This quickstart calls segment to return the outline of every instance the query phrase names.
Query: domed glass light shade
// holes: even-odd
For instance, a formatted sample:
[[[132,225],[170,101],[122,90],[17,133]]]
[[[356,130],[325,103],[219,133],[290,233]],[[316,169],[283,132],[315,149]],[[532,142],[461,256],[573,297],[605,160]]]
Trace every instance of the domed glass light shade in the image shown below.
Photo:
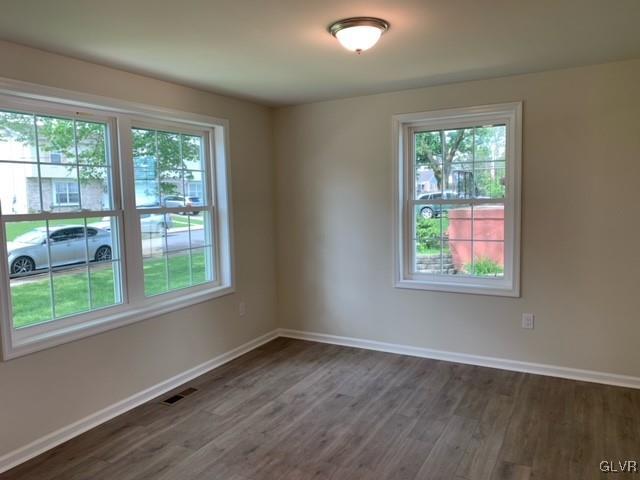
[[[360,54],[361,52],[369,49],[375,45],[383,33],[387,31],[389,27],[389,23],[381,19],[370,17],[355,17],[338,21],[334,23],[329,27],[329,31],[341,44],[346,49]]]

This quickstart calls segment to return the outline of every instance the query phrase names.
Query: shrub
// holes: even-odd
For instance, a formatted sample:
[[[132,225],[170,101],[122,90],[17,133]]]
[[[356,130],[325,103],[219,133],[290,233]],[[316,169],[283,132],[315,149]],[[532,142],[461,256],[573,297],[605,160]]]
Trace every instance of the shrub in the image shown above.
[[[488,258],[480,258],[475,261],[474,265],[468,264],[464,266],[464,271],[467,273],[482,276],[496,276],[502,274],[504,271],[503,267],[496,262]]]
[[[416,229],[417,247],[418,253],[424,254],[429,252],[429,250],[440,250],[441,246],[441,241],[442,231],[446,231],[448,228],[448,219],[443,218],[443,219],[438,218],[426,219],[420,216],[417,218]]]

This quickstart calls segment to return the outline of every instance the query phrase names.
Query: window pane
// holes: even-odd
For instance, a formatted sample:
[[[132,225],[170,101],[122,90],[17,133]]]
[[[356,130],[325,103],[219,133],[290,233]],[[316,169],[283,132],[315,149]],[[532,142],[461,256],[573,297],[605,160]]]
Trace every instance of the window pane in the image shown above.
[[[506,125],[496,125],[492,126],[479,127],[475,129],[475,162],[500,161],[505,161],[506,157]]]
[[[456,164],[452,164],[445,168],[445,178],[444,197],[446,198],[461,199],[469,199],[475,196],[474,184],[473,163],[458,163]]]
[[[119,276],[118,262],[112,263],[117,254],[117,217],[88,217],[42,221],[6,222],[5,228],[11,283],[11,292],[14,326],[19,327],[33,325],[96,308],[119,303],[121,298]],[[90,290],[94,283],[97,290]],[[50,274],[50,265],[54,268]]]
[[[162,170],[160,173],[160,190],[161,206],[171,208],[180,207],[184,207],[186,203],[183,193],[184,184],[183,179],[183,171],[179,170]]]
[[[148,296],[166,292],[168,288],[168,281],[166,255],[167,251],[166,235],[168,235],[172,225],[171,215],[157,214],[140,214],[140,223],[145,287],[145,294]]]
[[[448,240],[448,247],[450,254],[451,263],[453,267],[453,273],[457,275],[468,275],[472,274],[472,256],[473,242],[460,240]]]
[[[14,328],[20,328],[46,322],[52,320],[52,307],[51,288],[49,272],[46,270],[37,272],[27,277],[17,278],[12,278],[10,281],[13,321]]]
[[[474,164],[474,175],[476,194],[477,198],[504,198],[506,191],[506,163],[501,161],[483,162]]]
[[[415,214],[415,245],[416,271],[422,273],[428,273],[437,274],[441,273],[442,257],[442,219],[438,216],[424,216],[424,206],[417,206]]]
[[[445,230],[446,236],[451,240],[472,240],[473,236],[472,227],[472,209],[470,205],[458,205],[443,205],[443,218],[448,220],[447,224],[448,226]]]
[[[159,256],[148,256],[143,258],[144,279],[146,296],[151,296],[166,292],[168,288],[167,261],[166,255]]]
[[[45,211],[58,212],[79,211],[80,207],[79,189],[78,182],[78,171],[76,165],[59,165],[43,164],[40,168],[41,181],[43,205]]]
[[[182,152],[184,168],[191,170],[203,170],[204,163],[202,157],[203,146],[201,137],[181,134],[182,142]]]
[[[504,204],[497,204],[495,205],[479,205],[473,207],[473,232],[475,241],[484,241],[491,240],[504,241]]]
[[[468,129],[444,130],[445,144],[445,153],[444,164],[455,163],[461,163],[472,162],[474,152],[473,148],[474,144],[474,129]]]
[[[33,275],[37,270],[46,269],[49,263],[48,251],[46,243],[46,223],[43,221],[22,221],[20,222],[7,222],[5,225],[5,232],[7,243],[8,262],[9,272],[11,277],[21,277]]]
[[[414,135],[415,159],[415,183],[416,198],[420,199],[431,194],[432,195],[437,192],[441,192],[442,188],[442,136],[440,131],[432,132],[419,132]]]
[[[423,215],[425,205],[416,205],[414,213],[415,263],[415,271],[419,273],[454,275],[473,275],[492,276],[501,275],[504,265],[504,205],[481,205],[477,206],[456,204],[443,204],[441,205],[431,205],[435,212]]]
[[[188,215],[172,214],[158,215],[140,214],[140,222],[142,233],[142,250],[144,266],[145,288],[145,294],[148,296],[166,292],[213,280],[214,265],[212,250],[207,232],[209,231],[209,212],[200,212],[200,215]],[[166,230],[158,225],[161,223],[169,226]]]
[[[13,320],[14,327],[19,328],[49,321],[52,319],[52,309],[51,286],[48,268],[49,262],[48,249],[46,243],[46,221],[22,221],[20,222],[6,222],[5,227],[5,235],[8,242],[7,246]]]
[[[3,215],[37,213],[41,212],[40,194],[40,190],[38,178],[38,168],[36,164],[18,163],[0,163],[0,201]]]
[[[42,116],[37,116],[36,120],[38,144],[39,159],[41,163],[64,164],[76,164],[76,148],[74,126],[74,121],[67,119]]]
[[[190,251],[181,251],[183,252],[172,253],[168,255],[168,267],[169,289],[171,290],[183,288],[190,286],[192,284],[191,280]]]
[[[79,167],[80,181],[80,189],[82,205],[82,209],[95,210],[109,210],[113,209],[110,177],[110,168],[102,167]]]
[[[212,258],[212,251],[208,248],[199,248],[191,251],[191,265],[193,284],[198,284],[213,281],[212,270],[213,272],[211,256]]]
[[[136,203],[139,208],[163,206],[171,208],[187,207],[191,205],[200,206],[206,201],[206,191],[204,177],[202,155],[202,138],[198,137],[169,132],[141,129],[133,129],[134,150],[133,148],[136,182]]]
[[[176,227],[172,222],[172,228],[168,230],[166,237],[165,235],[166,243],[166,252],[172,252],[186,250],[190,249],[189,234],[189,227]],[[167,215],[167,217],[174,217],[171,215]]]
[[[166,243],[165,236],[173,229],[173,224],[172,215],[156,214],[140,214],[140,223],[142,247],[143,256],[162,255],[166,252]]]
[[[204,246],[209,246],[212,244],[212,240],[210,213],[209,211],[202,211],[195,215],[189,216],[190,244],[190,248],[196,248]]]
[[[185,202],[183,196],[183,176],[181,154],[180,134],[166,132],[157,132],[157,155],[159,167],[161,203],[165,206],[170,207],[184,206]]]
[[[34,115],[0,111],[0,160],[4,160],[22,162],[37,162],[35,135]]]
[[[107,137],[105,124],[90,122],[76,121],[76,135],[78,151],[78,160],[80,164],[95,166],[104,166],[111,162],[107,157]]]
[[[121,294],[119,284],[119,272],[120,266],[119,262],[106,262],[92,265],[89,267],[91,298],[91,304],[92,308],[102,308],[121,303]]]
[[[498,241],[475,241],[473,244],[473,268],[468,272],[477,276],[490,277],[504,277],[504,242]]]
[[[52,267],[65,267],[74,264],[83,263],[87,264],[87,248],[84,230],[84,219],[61,219],[48,221],[48,245]]]
[[[207,204],[205,184],[204,181],[204,172],[200,171],[186,170],[184,172],[184,188],[187,205],[202,206]]]
[[[56,318],[62,317],[90,310],[89,295],[89,285],[88,268],[84,266],[79,268],[55,268],[52,274],[54,305],[54,313]]]
[[[106,217],[86,217],[87,233],[86,237],[89,261],[95,263],[109,262],[121,259],[118,236],[118,221],[117,217],[106,216]]]
[[[158,169],[158,165],[156,153],[156,138],[155,131],[140,129],[132,129],[133,151],[133,156],[135,176],[135,184],[136,204],[139,208],[159,206],[160,202],[159,192]]]

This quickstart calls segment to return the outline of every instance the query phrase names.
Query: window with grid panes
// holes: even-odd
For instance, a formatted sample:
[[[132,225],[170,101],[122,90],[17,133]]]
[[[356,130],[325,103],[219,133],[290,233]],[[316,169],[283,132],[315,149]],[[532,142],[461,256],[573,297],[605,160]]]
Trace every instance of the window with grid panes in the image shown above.
[[[72,98],[54,102],[0,94],[0,252],[3,287],[0,292],[2,346],[4,359],[11,358],[232,292],[229,197],[227,192],[226,121],[178,113],[168,121],[166,110],[156,116],[156,110],[135,106],[123,113],[105,104],[106,108],[77,106]]]
[[[518,295],[519,257],[520,104],[500,105],[402,115],[396,116],[398,184],[396,285],[400,287],[504,295]]]

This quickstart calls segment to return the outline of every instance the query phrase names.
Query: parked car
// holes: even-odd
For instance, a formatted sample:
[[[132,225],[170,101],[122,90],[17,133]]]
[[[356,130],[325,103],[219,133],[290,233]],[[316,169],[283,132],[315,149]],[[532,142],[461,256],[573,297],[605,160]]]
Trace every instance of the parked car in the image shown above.
[[[195,196],[170,195],[164,198],[163,203],[164,206],[169,208],[188,207],[201,207],[204,205],[200,198]],[[200,212],[196,211],[186,211],[180,213],[187,215],[196,215]]]
[[[141,214],[140,218],[141,234],[152,234],[165,235],[168,229],[173,228],[173,222],[170,214],[165,215],[163,214],[154,214],[151,213],[147,214]],[[111,231],[111,217],[103,217],[101,222],[91,224],[91,225],[107,231]]]
[[[141,233],[165,235],[168,229],[173,228],[173,222],[170,214],[165,215],[161,214],[141,214],[140,217]]]
[[[85,235],[85,227],[81,225],[69,225],[67,226],[50,227],[48,237],[46,227],[40,227],[23,234],[8,243],[8,259],[9,269],[11,277],[25,275],[49,267],[50,262],[53,267],[69,265],[85,262],[88,254],[89,261],[101,262],[112,260],[111,232],[92,226],[86,228],[86,239]]]
[[[419,197],[419,200],[427,200],[468,199],[472,198],[479,199],[485,199],[489,197],[476,195],[473,198],[470,193],[451,191],[445,191],[443,192],[435,192],[424,194]],[[436,218],[446,214],[446,206],[437,203],[435,204],[429,204],[421,206],[419,212],[422,217],[426,219]]]
[[[420,208],[419,213],[423,218],[428,219],[440,217],[444,213],[446,213],[446,211],[441,204],[431,204],[429,205],[425,205]],[[428,193],[420,196],[418,200],[438,200],[445,199],[460,198],[461,197],[454,192],[450,191],[443,192],[438,192]]]

